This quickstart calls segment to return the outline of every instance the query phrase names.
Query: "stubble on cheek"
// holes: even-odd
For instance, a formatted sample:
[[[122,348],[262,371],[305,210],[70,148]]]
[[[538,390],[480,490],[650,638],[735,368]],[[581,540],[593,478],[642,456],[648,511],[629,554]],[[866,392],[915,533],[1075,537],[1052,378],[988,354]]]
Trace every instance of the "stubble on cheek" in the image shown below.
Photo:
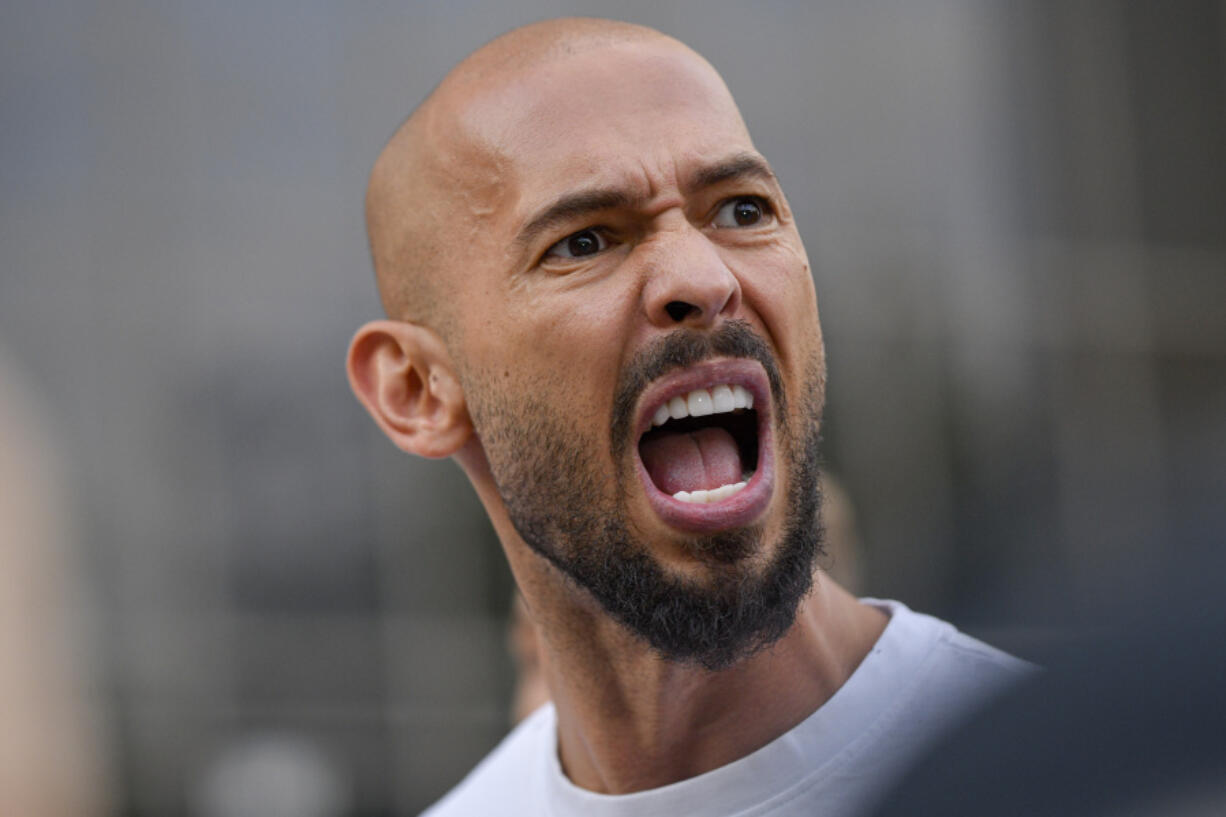
[[[594,518],[616,498],[607,480],[598,479],[602,472],[596,461],[601,443],[592,437],[594,427],[575,418],[564,419],[551,398],[559,383],[522,383],[502,369],[464,377],[470,415],[487,458],[494,481],[516,531],[533,548],[557,557],[559,549],[569,549],[566,541],[589,534],[595,527]]]

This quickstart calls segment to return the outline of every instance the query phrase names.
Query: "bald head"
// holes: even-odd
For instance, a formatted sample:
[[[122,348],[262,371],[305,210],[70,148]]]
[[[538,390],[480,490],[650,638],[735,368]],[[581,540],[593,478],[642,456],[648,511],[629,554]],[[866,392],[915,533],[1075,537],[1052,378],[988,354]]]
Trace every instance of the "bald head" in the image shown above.
[[[510,203],[506,161],[492,145],[499,139],[481,113],[500,104],[499,90],[518,80],[537,66],[596,49],[642,42],[685,51],[705,65],[705,61],[679,42],[650,28],[615,21],[587,18],[568,18],[539,22],[513,30],[486,44],[457,65],[397,130],[375,163],[366,196],[367,229],[380,295],[388,317],[426,325],[447,337],[454,327],[457,276],[473,259],[467,254],[485,221],[497,216]]]

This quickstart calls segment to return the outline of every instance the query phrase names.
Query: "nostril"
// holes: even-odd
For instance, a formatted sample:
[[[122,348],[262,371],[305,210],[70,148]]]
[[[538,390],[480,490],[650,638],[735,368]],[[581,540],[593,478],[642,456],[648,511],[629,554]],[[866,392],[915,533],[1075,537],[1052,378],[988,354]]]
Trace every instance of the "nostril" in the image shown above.
[[[665,308],[670,317],[676,322],[681,322],[690,315],[699,311],[698,307],[688,303],[680,301],[672,301],[667,304]]]

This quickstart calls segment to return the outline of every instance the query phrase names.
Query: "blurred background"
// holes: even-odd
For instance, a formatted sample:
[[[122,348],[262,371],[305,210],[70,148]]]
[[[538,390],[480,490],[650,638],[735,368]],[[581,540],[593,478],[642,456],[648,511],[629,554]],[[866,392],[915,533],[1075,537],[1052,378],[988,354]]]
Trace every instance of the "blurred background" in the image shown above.
[[[937,614],[1024,656],[1090,621],[1121,575],[1145,575],[1218,546],[1226,519],[1226,2],[932,0],[559,2],[547,0],[176,2],[7,2],[0,12],[0,514],[0,812],[25,815],[376,816],[414,814],[454,784],[507,730],[512,671],[505,638],[512,586],[495,538],[459,469],[451,464],[410,460],[385,441],[349,393],[341,365],[351,331],[379,313],[361,220],[368,167],[398,122],[467,52],[515,25],[568,12],[612,16],[654,26],[694,46],[722,72],[791,199],[815,269],[830,366],[825,455],[854,506],[856,590]]]

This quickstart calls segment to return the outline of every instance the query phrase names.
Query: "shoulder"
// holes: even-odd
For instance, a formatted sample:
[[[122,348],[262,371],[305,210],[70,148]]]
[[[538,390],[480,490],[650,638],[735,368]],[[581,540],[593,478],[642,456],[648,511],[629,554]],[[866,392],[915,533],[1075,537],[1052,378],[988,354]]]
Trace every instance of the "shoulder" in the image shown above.
[[[539,791],[540,770],[553,753],[555,723],[552,704],[546,704],[519,724],[458,784],[446,795],[423,813],[422,817],[455,817],[478,814],[540,814],[540,809],[535,807]]]
[[[929,704],[939,704],[944,700],[964,710],[983,702],[1038,671],[1036,666],[957,630],[953,625],[931,616],[914,612],[899,602],[865,598],[864,602],[886,609],[892,617],[886,634],[878,644],[887,653],[881,658],[905,666],[913,674],[914,692]]]
[[[865,598],[861,602],[883,609],[891,618],[886,632],[893,640],[921,646],[924,652],[940,660],[966,664],[1003,672],[1024,674],[1035,669],[1034,665],[962,632],[949,623],[933,616],[913,611],[900,601]]]

